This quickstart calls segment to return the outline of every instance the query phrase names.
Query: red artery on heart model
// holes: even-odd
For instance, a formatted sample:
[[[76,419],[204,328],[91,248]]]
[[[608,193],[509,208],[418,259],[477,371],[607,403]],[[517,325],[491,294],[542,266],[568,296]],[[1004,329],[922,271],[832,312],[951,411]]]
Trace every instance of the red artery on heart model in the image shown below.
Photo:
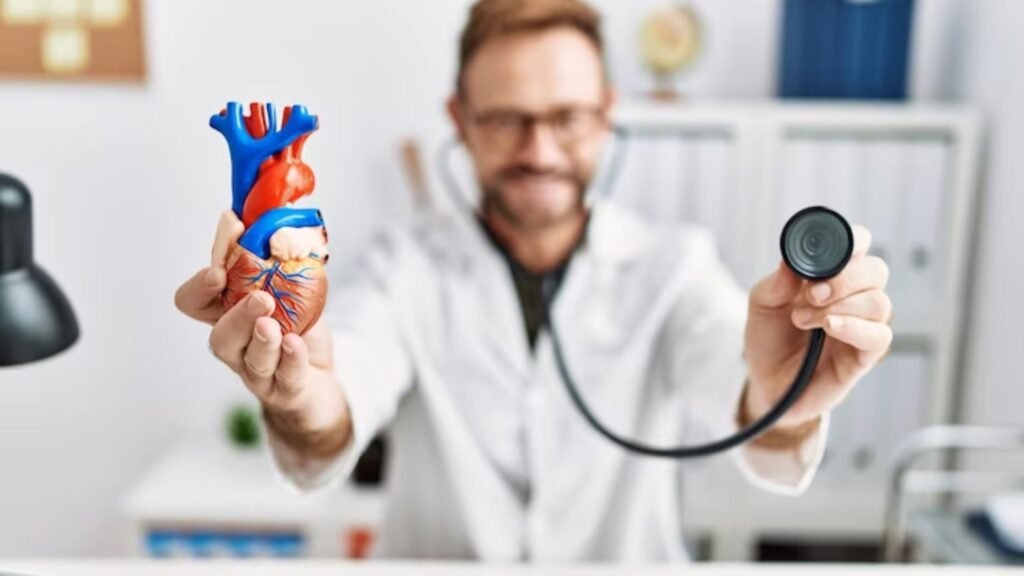
[[[222,297],[225,307],[231,307],[255,290],[263,290],[272,296],[276,304],[273,316],[279,323],[283,332],[304,333],[317,321],[325,304],[327,285],[323,267],[328,258],[326,249],[327,235],[319,210],[312,208],[296,208],[291,204],[314,191],[315,179],[311,168],[302,161],[302,150],[307,138],[318,126],[318,120],[301,106],[285,107],[280,131],[276,126],[276,113],[272,104],[251,103],[249,114],[243,116],[239,104],[232,102],[209,121],[227,140],[232,162],[232,210],[246,228],[227,260],[228,282]]]

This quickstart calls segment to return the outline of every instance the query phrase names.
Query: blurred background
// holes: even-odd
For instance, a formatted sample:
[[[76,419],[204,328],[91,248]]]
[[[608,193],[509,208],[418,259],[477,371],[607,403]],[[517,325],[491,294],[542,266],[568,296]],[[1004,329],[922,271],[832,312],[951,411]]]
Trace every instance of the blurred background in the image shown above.
[[[245,555],[360,557],[371,551],[387,480],[385,435],[343,490],[314,499],[299,498],[278,482],[260,443],[253,404],[237,379],[207,352],[208,329],[181,316],[171,303],[176,286],[206,262],[218,216],[230,204],[229,163],[223,140],[206,123],[229,100],[304,104],[320,116],[321,128],[307,143],[305,159],[318,175],[315,203],[327,217],[334,262],[344,262],[377,227],[447,202],[433,169],[434,150],[450,132],[442,107],[454,80],[457,36],[470,2],[451,0],[342,3],[307,0],[0,0],[0,171],[18,176],[34,193],[36,258],[60,283],[77,313],[82,338],[71,350],[44,362],[0,368],[0,557],[82,556]],[[1024,3],[1014,0],[594,0],[603,13],[611,76],[624,96],[618,119],[629,136],[619,175],[608,194],[659,221],[696,221],[714,228],[726,263],[747,287],[775,265],[780,226],[795,209],[812,203],[830,205],[874,230],[875,250],[891,264],[896,333],[893,352],[836,413],[825,463],[811,490],[797,501],[754,491],[718,461],[693,471],[699,489],[688,490],[688,536],[695,558],[711,560],[876,560],[888,543],[891,558],[945,562],[1021,562],[1023,534],[1007,529],[1022,512],[1021,433],[1024,269],[1021,263],[1024,158]],[[979,449],[937,458],[923,448],[963,445]]]

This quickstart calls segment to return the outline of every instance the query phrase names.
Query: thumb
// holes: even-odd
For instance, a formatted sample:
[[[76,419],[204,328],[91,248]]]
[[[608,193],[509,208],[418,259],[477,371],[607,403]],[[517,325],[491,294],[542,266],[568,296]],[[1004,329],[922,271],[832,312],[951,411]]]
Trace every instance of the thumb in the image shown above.
[[[178,309],[194,319],[206,322],[215,322],[224,311],[220,303],[220,296],[226,285],[226,273],[224,269],[219,267],[211,267],[202,269],[179,287],[175,294],[175,303]]]
[[[750,298],[751,307],[770,310],[790,304],[798,295],[802,286],[803,280],[792,271],[784,262],[780,261],[779,265],[773,273],[760,280],[751,291]]]
[[[245,231],[245,227],[242,221],[230,209],[223,212],[219,221],[211,253],[211,268],[222,267],[226,265],[228,257],[232,249],[238,242]]]

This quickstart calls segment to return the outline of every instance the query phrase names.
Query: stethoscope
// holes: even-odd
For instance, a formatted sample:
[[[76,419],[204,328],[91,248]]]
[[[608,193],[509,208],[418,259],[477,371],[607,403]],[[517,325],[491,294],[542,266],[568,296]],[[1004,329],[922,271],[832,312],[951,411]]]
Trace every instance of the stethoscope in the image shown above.
[[[544,289],[543,294],[543,325],[548,329],[557,369],[572,402],[591,427],[609,441],[631,452],[647,456],[673,458],[692,458],[712,455],[728,450],[751,440],[768,430],[795,404],[809,384],[823,350],[826,335],[822,327],[811,330],[807,352],[792,384],[772,408],[760,418],[741,429],[721,439],[697,445],[662,447],[651,446],[623,436],[611,430],[598,419],[582,397],[568,367],[551,311],[558,289]],[[780,238],[780,247],[784,262],[799,277],[812,281],[823,281],[838,275],[851,259],[854,244],[852,227],[839,213],[822,206],[813,206],[799,211],[786,222]],[[439,147],[436,159],[442,185],[457,204],[474,216],[477,212],[469,198],[463,193],[450,168],[450,155],[462,144],[458,137],[452,136]],[[608,192],[617,179],[631,134],[625,127],[613,126],[614,146],[603,178],[599,178],[600,185],[595,187]],[[506,251],[505,256],[513,266],[519,266]],[[553,281],[560,282],[561,275]]]

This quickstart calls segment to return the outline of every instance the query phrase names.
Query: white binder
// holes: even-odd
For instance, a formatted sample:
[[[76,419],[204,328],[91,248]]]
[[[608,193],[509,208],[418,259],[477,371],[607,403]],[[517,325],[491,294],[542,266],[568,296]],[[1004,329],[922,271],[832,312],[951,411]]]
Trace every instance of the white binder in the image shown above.
[[[693,174],[698,168],[692,160],[694,144],[689,138],[675,137],[664,137],[656,140],[655,160],[658,173],[657,190],[659,197],[653,207],[655,211],[651,216],[655,221],[668,224],[681,222],[688,219],[686,209],[690,197],[696,194],[691,185]]]
[[[886,138],[878,138],[865,141],[862,145],[863,168],[858,175],[858,194],[857,210],[863,224],[869,228],[873,237],[871,253],[884,259],[891,269],[887,291],[891,298],[895,310],[901,310],[907,298],[907,271],[902,268],[899,255],[902,225],[900,210],[906,188],[905,156],[907,149],[906,141]],[[901,315],[895,326],[898,330],[903,319]]]
[[[624,154],[617,179],[611,183],[610,196],[618,203],[646,217],[650,216],[654,212],[657,199],[656,181],[654,168],[655,164],[653,153],[657,147],[657,140],[643,137],[632,137],[623,144],[627,148],[620,153]]]
[[[738,197],[729,179],[731,160],[730,142],[723,138],[705,137],[694,141],[694,172],[688,182],[691,187],[689,214],[692,220],[712,230],[717,240],[720,256],[735,277],[740,278],[748,271],[750,265],[743,256],[749,252],[749,246],[743,245],[747,238],[738,234],[734,218],[740,211],[740,207],[749,203]]]
[[[861,155],[862,165],[857,175],[858,189],[856,212],[864,225],[868,227],[873,237],[871,253],[880,257],[892,264],[894,259],[900,224],[899,213],[903,188],[901,184],[903,176],[902,172],[906,145],[897,140],[875,138],[863,141],[861,145]],[[894,282],[890,274],[891,284],[899,284]]]
[[[926,355],[916,352],[896,353],[890,355],[858,382],[845,400],[833,413],[833,432],[830,439],[831,460],[829,468],[824,471],[835,484],[852,488],[877,488],[883,485],[897,445],[909,434],[923,425],[926,409],[928,379]]]
[[[942,210],[948,185],[946,161],[948,153],[946,143],[940,139],[919,139],[907,141],[904,166],[906,173],[905,187],[901,195],[899,237],[891,267],[898,271],[902,299],[897,313],[907,324],[923,331],[930,326],[933,303],[942,295],[937,292],[942,283],[941,264],[943,257],[942,220],[944,216]]]
[[[823,138],[815,140],[819,160],[813,165],[815,185],[812,204],[821,204],[834,210],[854,221],[858,219],[854,208],[857,194],[857,175],[858,171],[857,160],[858,146],[856,140],[851,137]]]
[[[816,197],[818,173],[816,165],[820,160],[821,151],[817,140],[808,138],[789,138],[784,141],[780,155],[781,163],[778,174],[778,199],[771,208],[771,213],[764,216],[769,218],[768,230],[781,231],[786,222],[797,210],[820,202]],[[773,264],[778,262],[780,256],[777,242],[766,242],[762,248],[762,261]]]
[[[882,455],[886,465],[891,464],[897,447],[908,435],[926,424],[929,393],[932,382],[928,358],[924,352],[893,353],[883,361],[883,365],[888,365],[890,378],[883,391],[883,400],[889,406],[883,426],[885,443]]]

